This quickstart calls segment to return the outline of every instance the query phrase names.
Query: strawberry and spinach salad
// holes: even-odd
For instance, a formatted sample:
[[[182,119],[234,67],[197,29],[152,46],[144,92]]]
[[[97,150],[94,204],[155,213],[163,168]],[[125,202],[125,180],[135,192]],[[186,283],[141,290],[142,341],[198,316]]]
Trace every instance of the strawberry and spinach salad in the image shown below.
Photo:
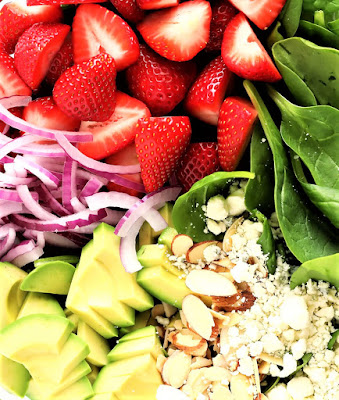
[[[339,395],[338,311],[339,263],[339,170],[338,166],[339,88],[339,0],[127,0],[95,1],[81,0],[1,0],[0,13],[0,386],[17,396],[38,400],[151,400],[243,400],[337,400]]]

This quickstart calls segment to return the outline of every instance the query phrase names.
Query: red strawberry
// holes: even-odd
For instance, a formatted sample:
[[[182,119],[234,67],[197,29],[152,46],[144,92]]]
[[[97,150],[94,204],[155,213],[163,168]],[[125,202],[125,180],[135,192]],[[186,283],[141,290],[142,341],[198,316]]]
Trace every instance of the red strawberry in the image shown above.
[[[223,35],[227,25],[236,14],[238,12],[236,8],[231,5],[227,0],[217,0],[212,6],[212,17],[210,29],[210,36],[209,40],[205,49],[207,51],[220,51],[223,39]]]
[[[14,115],[18,117],[18,118],[22,118],[23,108],[21,107],[17,107],[7,110],[10,112]],[[3,131],[6,125],[3,121],[0,120],[0,132],[4,132]],[[1,83],[0,85],[1,87]]]
[[[73,21],[73,35],[74,61],[78,63],[88,60],[101,52],[106,52],[112,56],[116,63],[117,71],[122,70],[134,63],[138,59],[139,53],[139,45],[137,37],[128,24],[120,17],[114,13],[99,5],[93,4],[86,4],[78,7],[76,14]]]
[[[70,29],[69,25],[59,24],[35,24],[24,32],[19,39],[15,49],[14,60],[18,72],[27,85],[34,90],[38,88],[40,84],[47,74],[50,64],[53,58],[60,49]]]
[[[78,147],[81,152],[90,157],[98,160],[109,156],[114,153],[119,151],[129,144],[134,140],[136,132],[136,126],[139,119],[150,116],[150,111],[142,102],[121,92],[117,92],[116,97],[116,107],[113,113],[108,120],[102,123],[96,123],[84,122],[81,124],[80,131],[90,131],[93,135],[93,142],[83,143],[79,143]]]
[[[137,1],[138,0],[110,0],[113,5],[120,14],[121,14],[124,19],[133,23],[137,23],[141,21],[144,17],[144,11],[138,6]]]
[[[30,96],[32,92],[30,88],[26,85],[19,75],[15,67],[13,58],[3,51],[0,51],[0,98],[13,96],[18,95]]]
[[[147,44],[163,57],[175,61],[186,61],[190,60],[205,47],[209,39],[210,24],[212,12],[209,2],[202,0],[196,0],[194,1],[187,1],[175,7],[154,12],[148,15],[137,27]]]
[[[55,129],[69,131],[74,131],[79,129],[80,125],[80,121],[63,113],[60,109],[55,103],[52,97],[43,97],[35,100],[31,102],[24,108],[23,115],[23,119],[28,122],[36,125],[42,128],[51,129]]]
[[[29,6],[40,5],[51,4],[58,5],[75,4],[94,3],[99,3],[107,1],[105,0],[27,0],[27,5]]]
[[[126,75],[129,89],[134,96],[145,103],[150,109],[153,115],[165,115],[172,111],[176,105],[184,99],[186,93],[196,74],[196,66],[193,62],[179,63],[165,59],[144,45],[140,45],[140,55],[138,61],[127,69]]]
[[[179,4],[179,0],[136,0],[140,8],[141,8],[145,10],[159,9],[177,6]]]
[[[228,97],[222,105],[219,116],[217,137],[218,141],[218,153],[221,166],[224,171],[233,171],[237,166],[247,146],[251,136],[254,124],[257,118],[257,112],[251,103],[247,100],[237,97]]]
[[[53,91],[53,98],[61,110],[66,114],[79,120],[92,121],[105,121],[110,118],[114,110],[116,102],[116,69],[114,60],[108,53],[102,53],[87,61],[73,66],[65,71],[58,80],[55,85]]]
[[[105,159],[105,162],[112,165],[129,165],[138,164],[138,159],[137,155],[134,141],[128,145],[118,152],[110,156],[109,158]],[[129,194],[133,196],[137,196],[140,194],[138,191],[121,186],[113,182],[109,182],[107,186],[109,191],[114,191],[123,192]],[[135,173],[137,174],[121,175],[120,176],[130,180],[137,183],[142,183],[141,174],[139,173]]]
[[[5,46],[5,51],[11,54],[14,52],[15,46],[19,38],[24,31],[36,23],[44,22],[47,23],[53,23],[60,22],[63,16],[61,8],[57,6],[30,7],[25,5],[25,2],[21,2],[15,1],[4,6],[0,12],[0,40]]]
[[[221,54],[225,63],[228,68],[239,76],[245,79],[268,82],[274,82],[280,80],[281,76],[268,54],[258,39],[250,25],[244,14],[238,13],[228,25],[225,31],[222,46]]]
[[[220,170],[220,164],[218,158],[217,143],[211,142],[200,142],[198,143],[191,143],[188,147],[186,152],[180,161],[180,165],[176,174],[179,181],[187,192],[193,184],[206,176]]]
[[[229,0],[235,7],[241,11],[254,23],[261,29],[267,29],[273,22],[277,17],[281,11],[283,7],[286,2],[286,0]]]
[[[46,80],[52,87],[62,74],[64,72],[73,65],[73,49],[72,42],[70,34],[66,39],[64,43],[52,61],[46,76]]]
[[[233,74],[226,66],[223,61],[221,55],[208,64],[198,77],[190,89],[185,101],[185,107],[190,114],[205,122],[213,125],[217,125],[220,108],[226,93],[230,88],[233,78]]]
[[[184,116],[177,116],[173,117],[153,117],[140,119],[137,125],[135,141],[138,157],[141,168],[141,177],[147,192],[152,192],[162,187],[168,180],[178,166],[180,158],[185,151],[189,143],[191,135],[191,127],[189,118]]]

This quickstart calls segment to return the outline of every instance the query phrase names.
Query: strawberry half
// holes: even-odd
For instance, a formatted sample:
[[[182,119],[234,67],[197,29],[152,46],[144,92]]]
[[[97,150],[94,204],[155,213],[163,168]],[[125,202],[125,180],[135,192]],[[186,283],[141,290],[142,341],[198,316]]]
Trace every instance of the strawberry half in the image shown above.
[[[237,13],[238,11],[233,5],[226,0],[218,0],[212,4],[212,18],[210,28],[210,36],[209,40],[205,49],[207,51],[220,51],[222,43],[223,37],[224,32],[228,24]]]
[[[56,83],[53,90],[53,98],[61,110],[66,114],[79,120],[92,121],[105,121],[110,118],[114,110],[116,102],[116,69],[114,60],[108,53],[102,53],[87,61],[73,66],[65,71],[60,77]]]
[[[105,0],[27,0],[27,5],[29,6],[42,5],[48,4],[59,5],[74,4],[79,5],[77,4],[94,3],[101,3],[107,1]]]
[[[221,105],[225,97],[226,91],[229,90],[233,80],[233,74],[226,66],[223,61],[221,56],[220,56],[210,62],[200,74],[190,89],[186,97],[185,103],[185,107],[190,114],[203,121],[212,125],[217,125]]]
[[[184,116],[177,116],[173,117],[153,117],[140,119],[137,125],[135,141],[137,154],[141,168],[141,177],[147,192],[155,191],[163,186],[177,168],[181,157],[188,145],[191,137],[191,127],[189,118]]]
[[[69,25],[59,24],[35,24],[24,32],[19,39],[15,49],[14,60],[19,74],[28,86],[35,90],[37,89],[47,73],[52,60],[61,47],[70,29]]]
[[[275,66],[269,55],[258,39],[250,25],[244,14],[238,13],[228,25],[225,31],[222,46],[221,53],[226,66],[237,75],[245,79],[268,82],[275,82],[282,78],[279,72]]]
[[[188,147],[186,152],[180,161],[180,165],[176,173],[177,178],[186,191],[188,191],[194,183],[200,180],[206,176],[212,174],[220,169],[220,165],[218,157],[217,143],[213,142],[200,142],[198,143],[191,143]]]
[[[93,135],[93,142],[79,143],[78,147],[80,151],[89,157],[99,160],[105,158],[129,145],[134,140],[136,133],[136,126],[139,119],[150,116],[150,111],[142,102],[121,92],[116,92],[116,106],[113,114],[105,121],[101,123],[81,122],[80,131],[90,131]]]
[[[218,124],[217,138],[218,142],[218,152],[221,168],[226,171],[233,171],[237,166],[249,142],[253,129],[254,124],[257,119],[257,112],[253,106],[248,100],[237,97],[228,97],[223,103],[220,112]]]
[[[24,2],[14,1],[16,2],[9,3],[4,6],[0,12],[0,42],[4,44],[6,52],[10,54],[14,52],[15,46],[19,38],[23,33],[27,29],[36,23],[56,23],[61,21],[63,16],[62,11],[60,7],[51,5],[35,7],[26,6]]]
[[[106,52],[114,58],[116,65],[118,71],[126,68],[137,60],[139,55],[139,45],[138,40],[135,34],[128,24],[120,17],[113,12],[96,4],[86,4],[78,7],[76,14],[73,21],[73,37],[74,59],[75,63],[86,61],[102,52]]]
[[[194,62],[178,63],[168,60],[160,56],[145,45],[140,45],[140,55],[138,61],[127,69],[126,74],[129,89],[134,96],[145,103],[150,109],[153,115],[165,115],[172,111],[176,105],[183,100],[190,85],[196,74],[196,66]]]
[[[267,29],[273,22],[277,17],[281,11],[286,2],[286,0],[229,0],[236,8],[242,12],[255,24],[261,29]]]
[[[179,0],[136,0],[140,8],[141,8],[145,10],[159,9],[177,6],[179,4]]]
[[[144,12],[139,6],[137,3],[137,0],[110,0],[113,5],[116,9],[122,16],[125,19],[133,23],[137,23],[141,21],[144,17]]]
[[[49,85],[53,86],[62,74],[64,72],[73,65],[73,48],[72,44],[71,35],[69,35],[66,39],[62,46],[53,59],[51,63],[48,71],[46,77],[46,81]]]
[[[30,96],[32,93],[31,89],[29,88],[21,78],[16,70],[13,58],[3,51],[0,51],[0,98],[13,96],[17,95]]]
[[[212,13],[209,2],[202,0],[197,0],[193,1],[187,1],[175,7],[154,12],[148,15],[137,27],[147,44],[160,55],[168,59],[175,61],[186,61],[190,60],[205,47],[209,39],[210,24]]]

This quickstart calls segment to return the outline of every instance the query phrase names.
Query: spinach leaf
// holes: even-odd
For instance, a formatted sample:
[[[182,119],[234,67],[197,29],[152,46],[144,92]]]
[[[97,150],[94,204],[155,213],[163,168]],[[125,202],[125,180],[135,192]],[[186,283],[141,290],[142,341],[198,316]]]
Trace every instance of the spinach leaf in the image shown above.
[[[281,23],[280,21],[277,21],[274,26],[271,32],[267,38],[267,44],[269,48],[273,48],[271,47],[277,42],[284,39],[284,38],[280,32],[279,29],[280,29],[282,24]]]
[[[339,253],[328,256],[317,258],[303,263],[296,271],[292,274],[290,282],[290,287],[293,289],[300,284],[305,283],[310,279],[319,280],[329,282],[335,286],[338,291],[339,289]]]
[[[298,28],[301,14],[302,10],[303,0],[287,0],[283,9],[280,14],[279,18],[285,30],[287,37],[291,37],[294,36]]]
[[[328,23],[327,25],[328,27],[334,34],[339,35],[339,18],[335,20]]]
[[[287,245],[290,250],[299,261],[304,262],[311,259],[328,255],[339,252],[339,244],[335,233],[332,226],[325,221],[312,209],[298,187],[298,183],[289,168],[289,163],[279,131],[253,83],[245,81],[244,86],[254,106],[258,112],[259,118],[267,138],[273,154],[274,163],[275,183],[274,196],[277,215],[281,230]]]
[[[313,43],[301,38],[293,37],[276,43],[272,49],[273,56],[278,68],[282,75],[286,84],[298,103],[305,106],[317,105],[315,98],[321,104],[339,107],[339,51],[331,48],[317,46]]]
[[[293,375],[297,372],[303,369],[308,363],[312,357],[314,355],[311,353],[307,353],[302,357],[302,361],[301,364],[298,365],[296,370],[293,374]]]
[[[254,179],[249,180],[246,186],[245,195],[245,202],[246,208],[250,211],[257,209],[269,217],[273,211],[274,213],[274,183],[273,160],[273,156],[260,123],[258,122],[255,127],[251,140],[250,149],[250,169],[255,175]]]
[[[303,0],[303,5],[302,14],[303,18],[313,22],[314,15],[315,11],[323,10],[326,22],[332,21],[339,18],[339,0]]]
[[[263,388],[262,389],[263,393],[266,394],[270,392],[275,386],[277,386],[280,381],[280,377],[276,377],[278,378],[272,378],[275,379],[271,381],[268,385]]]
[[[311,22],[303,20],[301,20],[298,28],[297,35],[306,37],[307,39],[312,41],[319,45],[324,46],[332,47],[338,49],[339,49],[339,37],[334,33],[326,28]]]
[[[328,348],[329,350],[333,350],[336,342],[339,336],[339,330],[336,330],[332,335],[332,339],[330,340],[328,344]]]
[[[255,174],[245,171],[234,171],[232,172],[217,172],[206,177],[194,184],[189,191],[178,198],[175,203],[172,213],[172,218],[174,226],[179,233],[187,234],[196,242],[208,240],[215,240],[215,236],[211,233],[205,233],[204,231],[206,224],[206,218],[202,209],[202,206],[206,205],[209,198],[218,194],[223,194],[227,196],[229,187],[233,183],[235,179],[253,179]]]
[[[291,160],[294,172],[298,180],[304,191],[308,197],[312,202],[332,223],[336,228],[339,228],[339,190],[331,188],[316,185],[308,183],[304,174],[302,164],[300,158],[293,153],[291,156]]]
[[[286,144],[299,156],[309,169],[316,184],[332,188],[339,189],[338,141],[339,133],[339,110],[329,106],[300,107],[293,104],[276,91],[270,88],[269,93],[271,97],[280,109],[282,115],[281,134]]]

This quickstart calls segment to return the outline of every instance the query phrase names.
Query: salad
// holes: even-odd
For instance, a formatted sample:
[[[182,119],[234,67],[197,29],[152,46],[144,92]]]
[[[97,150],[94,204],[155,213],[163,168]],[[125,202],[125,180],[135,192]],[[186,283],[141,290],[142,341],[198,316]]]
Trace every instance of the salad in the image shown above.
[[[339,116],[339,1],[289,0],[109,0],[1,0],[0,11],[0,387],[16,398],[26,396],[31,400],[170,400],[339,400],[339,253],[338,138]]]

